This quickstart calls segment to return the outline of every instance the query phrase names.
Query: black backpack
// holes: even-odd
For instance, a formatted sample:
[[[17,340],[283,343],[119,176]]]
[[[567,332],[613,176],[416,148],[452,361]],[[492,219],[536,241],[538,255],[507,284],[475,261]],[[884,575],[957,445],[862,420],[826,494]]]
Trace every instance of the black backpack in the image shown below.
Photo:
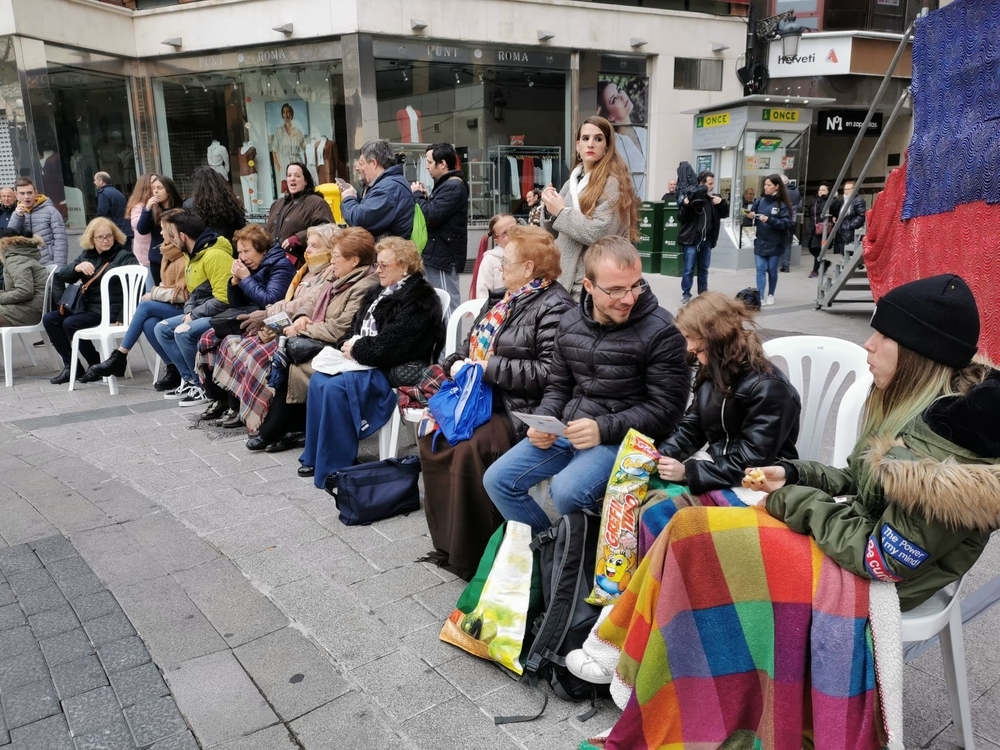
[[[524,656],[524,672],[521,679],[537,689],[540,679],[547,681],[560,698],[571,701],[591,700],[592,708],[579,719],[586,720],[596,712],[596,699],[610,694],[608,685],[597,685],[581,680],[569,672],[565,665],[565,657],[569,652],[582,647],[596,622],[602,608],[584,601],[592,589],[601,519],[582,510],[560,517],[556,525],[536,536],[531,545],[538,555],[544,609],[532,627],[533,642]],[[495,724],[513,723],[533,720],[543,713],[547,704],[547,694],[541,709],[535,716],[495,717]]]

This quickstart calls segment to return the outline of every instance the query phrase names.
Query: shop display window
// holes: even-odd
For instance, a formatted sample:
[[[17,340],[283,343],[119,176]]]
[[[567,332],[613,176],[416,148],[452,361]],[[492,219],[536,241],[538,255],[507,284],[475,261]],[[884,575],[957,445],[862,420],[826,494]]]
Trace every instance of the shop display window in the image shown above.
[[[566,72],[540,69],[494,68],[478,65],[463,65],[420,61],[376,59],[376,69],[379,133],[397,146],[397,152],[408,154],[405,169],[410,180],[428,182],[420,146],[437,142],[451,142],[465,158],[462,167],[470,184],[470,225],[482,226],[498,211],[527,216],[525,193],[533,187],[542,187],[549,182],[559,187],[569,175],[563,152],[567,137]],[[523,149],[519,154],[509,150],[513,147]]]
[[[348,179],[343,78],[337,62],[302,65],[166,77],[153,80],[163,172],[172,176],[183,195],[189,193],[191,175],[198,166],[209,165],[226,178],[243,201],[248,214],[262,219],[285,188],[284,170],[291,161],[305,162],[317,185],[334,181],[338,177]]]

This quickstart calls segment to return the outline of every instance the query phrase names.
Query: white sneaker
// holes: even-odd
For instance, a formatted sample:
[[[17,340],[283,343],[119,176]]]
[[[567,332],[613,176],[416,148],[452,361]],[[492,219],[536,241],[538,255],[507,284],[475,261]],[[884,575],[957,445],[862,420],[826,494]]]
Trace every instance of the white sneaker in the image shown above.
[[[199,406],[208,403],[210,400],[206,395],[204,391],[201,387],[194,385],[190,385],[186,396],[178,402],[178,406],[185,407]]]
[[[589,656],[581,648],[569,652],[566,657],[566,668],[570,673],[587,682],[594,684],[610,684],[613,678],[613,674],[605,670],[603,666]]]
[[[190,388],[195,387],[190,383],[182,381],[180,385],[175,388],[164,393],[163,396],[165,399],[172,400],[182,399],[187,396]]]
[[[767,295],[766,300],[765,298],[764,304],[768,306],[771,306],[775,304],[775,300],[773,295]]]

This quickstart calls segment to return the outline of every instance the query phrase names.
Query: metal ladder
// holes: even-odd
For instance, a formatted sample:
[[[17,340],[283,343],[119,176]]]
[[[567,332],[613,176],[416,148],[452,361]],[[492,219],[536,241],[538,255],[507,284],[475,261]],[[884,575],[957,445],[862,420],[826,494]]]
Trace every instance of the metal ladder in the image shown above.
[[[823,261],[830,260],[833,279],[825,273],[819,274],[817,286],[816,308],[831,307],[842,292],[866,292],[862,298],[854,297],[838,300],[842,302],[872,302],[873,298],[864,268],[860,242],[856,240],[853,247],[845,247],[845,256],[840,256],[828,251],[830,244],[850,210],[850,201],[845,201],[833,227],[828,229],[829,208],[833,200],[827,200],[823,213],[824,231],[820,256],[821,268],[826,267]],[[904,32],[898,48],[890,64],[835,182],[830,191],[831,197],[836,195],[861,145],[869,124],[884,96],[895,69],[907,45],[912,39],[915,26],[922,16],[912,21]],[[912,92],[907,88],[900,96],[856,180],[856,189],[860,189],[867,177],[875,157],[890,131],[899,113]]]

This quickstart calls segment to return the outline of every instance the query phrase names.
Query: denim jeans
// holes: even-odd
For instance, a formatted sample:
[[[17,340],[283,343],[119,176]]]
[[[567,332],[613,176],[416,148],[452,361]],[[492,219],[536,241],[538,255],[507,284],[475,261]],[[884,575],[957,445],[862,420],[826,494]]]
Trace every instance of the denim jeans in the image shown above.
[[[573,448],[568,440],[559,437],[549,449],[543,450],[533,446],[526,437],[498,459],[483,475],[483,484],[494,504],[505,519],[519,521],[531,526],[533,533],[539,533],[550,527],[551,523],[545,512],[529,495],[530,488],[542,481],[551,478],[550,492],[557,512],[562,516],[575,510],[591,508],[602,501],[618,450],[618,445],[601,445],[581,451]]]
[[[458,274],[454,269],[450,271],[445,271],[424,265],[424,274],[427,281],[432,287],[445,291],[451,296],[449,308],[446,312],[449,317],[462,302]]]
[[[120,345],[124,349],[131,350],[136,344],[143,332],[156,352],[164,361],[169,360],[155,336],[155,326],[159,321],[176,316],[183,309],[179,306],[152,300],[143,300],[138,305],[126,334]]]
[[[790,268],[792,247],[792,235],[790,232],[785,240],[784,249],[781,257],[780,268]]]
[[[155,336],[163,351],[167,355],[165,359],[176,366],[183,380],[190,383],[200,383],[200,379],[195,374],[194,369],[198,342],[202,334],[211,327],[210,317],[205,317],[191,321],[189,330],[179,334],[175,334],[175,329],[183,323],[183,314],[159,321],[155,326]]]
[[[763,300],[765,296],[765,274],[766,279],[769,283],[767,294],[774,295],[778,279],[780,255],[774,255],[767,257],[760,256],[755,254],[755,259],[757,286]]]
[[[698,294],[708,290],[708,273],[711,260],[711,252],[712,248],[710,242],[706,239],[698,245],[683,245],[684,257],[684,265],[681,285],[682,295],[685,299],[691,297],[694,270],[696,262],[698,269]]]

